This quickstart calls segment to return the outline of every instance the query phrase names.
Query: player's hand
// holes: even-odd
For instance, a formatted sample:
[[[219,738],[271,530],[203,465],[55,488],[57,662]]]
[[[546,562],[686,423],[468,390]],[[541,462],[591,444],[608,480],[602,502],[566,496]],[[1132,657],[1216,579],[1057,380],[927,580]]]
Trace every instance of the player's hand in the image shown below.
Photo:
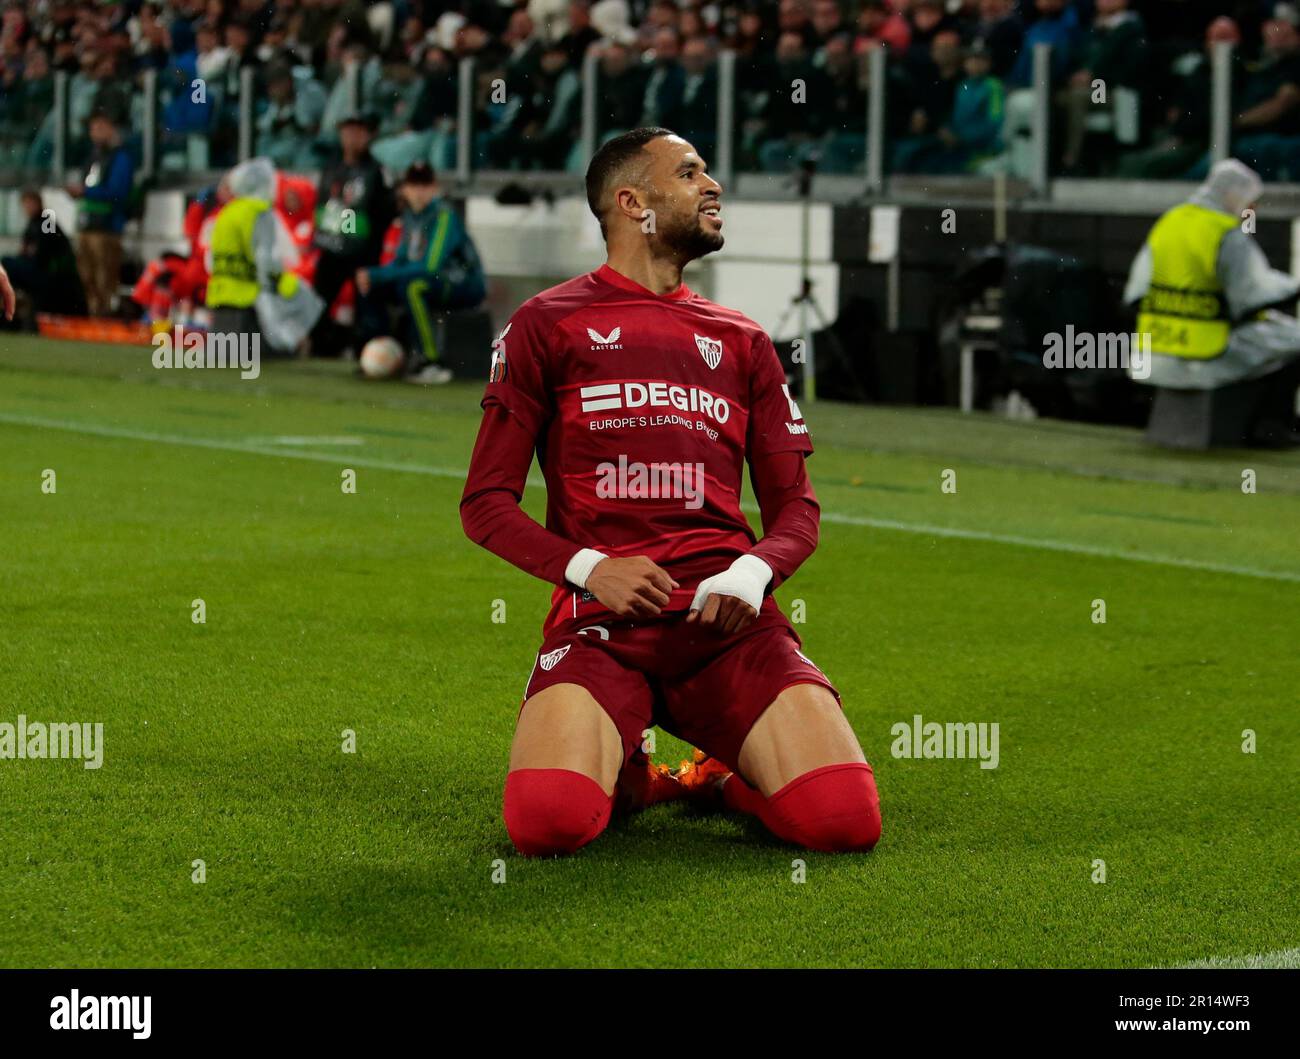
[[[724,635],[740,631],[747,627],[757,618],[758,610],[736,596],[710,593],[704,601],[702,609],[690,611],[686,619],[688,623],[695,623]]]
[[[3,304],[5,319],[12,321],[16,306],[16,300],[15,293],[10,280],[4,268],[0,266],[0,300]]]
[[[669,592],[681,586],[647,556],[624,557],[607,557],[598,562],[586,579],[585,586],[604,606],[620,617],[657,616],[669,601]]]
[[[740,631],[749,626],[757,617],[763,601],[765,591],[773,576],[773,571],[762,559],[752,555],[741,555],[727,570],[703,580],[697,588],[687,620],[725,635]]]
[[[367,295],[371,289],[371,284],[369,272],[365,269],[358,269],[355,274],[355,282],[359,293],[363,295]]]

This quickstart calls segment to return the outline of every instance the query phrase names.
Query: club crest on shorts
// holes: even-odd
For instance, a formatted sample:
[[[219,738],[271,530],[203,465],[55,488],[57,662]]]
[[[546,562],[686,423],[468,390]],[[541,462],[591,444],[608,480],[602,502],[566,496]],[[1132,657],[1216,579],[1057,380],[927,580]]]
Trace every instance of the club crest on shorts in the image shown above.
[[[562,647],[553,651],[542,654],[538,658],[543,671],[549,671],[555,667],[568,652],[571,645],[566,644]]]
[[[718,367],[722,358],[722,341],[695,334],[694,338],[700,353],[708,367],[712,370]]]

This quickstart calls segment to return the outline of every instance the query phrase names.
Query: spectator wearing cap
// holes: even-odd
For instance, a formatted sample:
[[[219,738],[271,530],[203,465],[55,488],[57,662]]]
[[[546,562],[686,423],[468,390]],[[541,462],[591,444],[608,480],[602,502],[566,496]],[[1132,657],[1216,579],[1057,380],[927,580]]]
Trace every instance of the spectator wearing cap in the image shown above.
[[[397,249],[392,263],[358,269],[355,277],[358,291],[373,303],[397,311],[409,353],[408,378],[414,382],[435,383],[450,381],[450,372],[441,365],[433,318],[441,312],[478,307],[486,296],[486,281],[477,250],[459,214],[441,194],[434,171],[427,163],[415,163],[406,170],[397,190],[404,206]],[[375,334],[363,333],[363,341]]]
[[[384,234],[394,216],[392,197],[380,166],[370,151],[376,122],[370,114],[351,113],[338,124],[341,158],[323,171],[318,188],[317,224],[314,244],[320,251],[313,284],[328,308],[346,283],[358,271],[378,263]],[[334,324],[327,313],[323,314],[313,334],[313,352],[318,355],[339,356],[348,344],[349,336]],[[374,311],[364,296],[357,299],[357,326],[364,332],[369,330]]]
[[[89,311],[93,317],[110,313],[120,278],[122,251],[122,231],[126,221],[134,182],[134,165],[130,153],[121,143],[116,123],[109,113],[97,111],[91,115],[88,127],[91,155],[80,179],[68,185],[67,193],[78,201],[78,262]]]
[[[1004,92],[1001,80],[992,74],[992,56],[985,40],[977,37],[964,49],[963,76],[957,86],[950,120],[937,130],[932,151],[922,159],[921,170],[928,173],[957,173],[970,171],[1002,150],[1001,136],[1004,119]]]

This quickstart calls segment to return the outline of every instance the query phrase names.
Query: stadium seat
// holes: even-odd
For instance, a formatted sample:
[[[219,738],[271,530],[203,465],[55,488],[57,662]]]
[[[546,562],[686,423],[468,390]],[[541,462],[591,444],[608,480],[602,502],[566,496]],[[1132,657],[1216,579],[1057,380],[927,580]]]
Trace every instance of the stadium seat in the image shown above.
[[[492,352],[492,343],[495,336],[490,312],[485,308],[440,312],[434,322],[440,363],[451,370],[460,378],[487,378]]]
[[[4,196],[3,221],[0,230],[4,236],[14,236],[21,235],[26,224],[26,218],[21,205],[21,193],[19,189],[6,190]]]
[[[185,195],[178,191],[153,191],[146,194],[144,203],[141,227],[142,232],[146,237],[176,240],[184,238]]]
[[[41,188],[42,200],[45,208],[53,210],[56,222],[66,233],[76,233],[78,213],[76,200],[69,195],[63,187],[47,187]]]
[[[1252,380],[1210,390],[1180,390],[1158,387],[1145,435],[1147,442],[1161,447],[1189,450],[1204,450],[1215,446],[1240,447],[1249,443],[1252,416],[1269,384],[1269,380]]]

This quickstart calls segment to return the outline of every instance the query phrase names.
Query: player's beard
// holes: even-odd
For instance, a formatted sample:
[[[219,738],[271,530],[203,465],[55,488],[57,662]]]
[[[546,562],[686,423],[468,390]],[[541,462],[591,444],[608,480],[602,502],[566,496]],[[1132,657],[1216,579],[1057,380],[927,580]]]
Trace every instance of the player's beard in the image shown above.
[[[703,215],[697,212],[691,215],[672,216],[667,223],[661,223],[658,232],[659,238],[665,249],[684,264],[721,249],[725,240],[722,233],[707,230],[704,226]]]

